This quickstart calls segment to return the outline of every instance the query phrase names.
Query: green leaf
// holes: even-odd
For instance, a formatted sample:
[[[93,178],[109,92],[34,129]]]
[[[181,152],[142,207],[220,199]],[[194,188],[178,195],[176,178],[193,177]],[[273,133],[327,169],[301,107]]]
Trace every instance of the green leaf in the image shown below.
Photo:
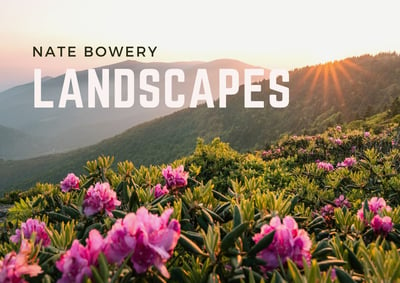
[[[280,273],[275,270],[274,271],[273,275],[271,279],[271,283],[286,283],[287,281],[283,279]]]
[[[81,215],[80,211],[77,209],[73,207],[69,206],[63,206],[63,208],[62,208],[67,215],[75,219],[79,218]]]
[[[294,263],[289,259],[287,262],[290,275],[291,275],[291,279],[296,283],[303,283],[302,276],[300,272],[295,263]]]
[[[257,255],[257,253],[266,248],[270,245],[273,240],[275,232],[276,231],[271,231],[270,233],[266,235],[256,244],[249,250],[248,255],[248,256],[253,257]]]
[[[201,234],[196,232],[190,231],[185,231],[181,230],[181,234],[182,234],[191,240],[197,243],[202,244],[204,243],[203,238]]]
[[[102,279],[103,279],[103,282],[108,282],[109,272],[107,260],[103,253],[100,253],[98,257],[99,269],[100,274]]]
[[[93,278],[96,283],[107,283],[107,281],[103,281],[103,280],[99,272],[96,267],[92,266],[90,267],[91,269]]]
[[[56,212],[51,211],[47,214],[49,217],[49,219],[61,222],[67,222],[71,221],[71,217],[67,216],[64,215]]]
[[[239,206],[237,204],[234,206],[233,213],[233,226],[236,227],[240,225],[242,223],[242,219]]]
[[[349,261],[350,266],[358,273],[364,274],[363,273],[363,266],[354,253],[346,244],[343,244],[343,245],[346,249],[348,251]]]
[[[326,270],[331,266],[336,266],[334,265],[342,266],[346,264],[346,262],[342,260],[337,259],[333,259],[331,260],[327,260],[318,262],[318,264],[321,270]]]
[[[335,269],[336,276],[340,283],[355,283],[355,282],[348,273],[341,269]]]
[[[115,218],[123,218],[125,217],[127,213],[121,210],[113,210],[112,213]]]
[[[223,239],[221,243],[221,250],[223,251],[227,251],[230,247],[234,246],[234,244],[237,239],[247,228],[249,224],[250,223],[246,222],[239,225],[229,232]]]
[[[215,190],[212,190],[212,192],[215,198],[222,201],[229,202],[230,202],[230,199],[226,197],[226,196],[219,192]]]
[[[208,256],[208,254],[204,253],[198,246],[198,245],[188,238],[182,234],[181,234],[179,239],[178,242],[180,244],[186,249],[196,254],[204,256]]]

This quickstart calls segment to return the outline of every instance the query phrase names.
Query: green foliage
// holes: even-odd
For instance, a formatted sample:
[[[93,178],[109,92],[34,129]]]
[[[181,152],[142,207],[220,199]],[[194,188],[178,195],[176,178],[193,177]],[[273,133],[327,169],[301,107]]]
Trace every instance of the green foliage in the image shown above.
[[[166,166],[137,167],[130,161],[117,162],[116,167],[112,157],[102,156],[86,163],[85,172],[80,175],[80,191],[61,192],[59,184],[38,184],[29,191],[17,193],[20,197],[9,210],[0,232],[0,257],[19,247],[9,239],[27,218],[38,219],[46,224],[51,243],[49,247],[36,246],[37,257],[44,273],[29,282],[54,282],[61,276],[54,264],[72,244],[75,239],[84,245],[91,230],[96,229],[104,237],[118,219],[143,207],[156,214],[160,214],[168,208],[173,208],[172,217],[178,220],[181,226],[181,235],[171,258],[166,264],[171,277],[165,279],[156,268],[149,268],[144,274],[137,274],[128,258],[119,264],[110,264],[104,255],[100,254],[96,265],[91,267],[92,277],[84,282],[319,282],[399,282],[400,214],[399,187],[400,179],[399,146],[398,142],[399,130],[398,125],[384,122],[379,134],[372,132],[367,136],[362,129],[339,129],[331,128],[317,136],[285,136],[278,142],[259,152],[240,154],[218,138],[208,143],[200,139],[193,153],[172,163],[173,168],[183,164],[190,175],[187,186],[171,190],[168,194],[155,198],[153,190],[156,184],[165,182],[162,171]],[[308,263],[305,258],[302,266],[289,259],[273,270],[265,270],[265,263],[260,257],[260,252],[270,247],[277,232],[272,230],[256,243],[252,239],[273,216],[293,216],[299,227],[307,232],[312,242],[311,257]],[[121,204],[110,217],[103,213],[88,217],[83,214],[82,205],[87,189],[98,182],[108,182],[115,191]],[[375,232],[371,224],[374,212],[369,209],[368,202],[372,197],[383,197],[392,208],[378,212],[380,217],[389,216],[394,225],[388,233]],[[343,167],[338,165],[347,157],[354,157],[357,163]],[[326,170],[316,163],[316,159],[331,163],[333,168]],[[336,203],[341,195],[348,201],[347,205]],[[357,213],[363,207],[364,220]],[[332,139],[341,138],[342,144],[335,143]]]

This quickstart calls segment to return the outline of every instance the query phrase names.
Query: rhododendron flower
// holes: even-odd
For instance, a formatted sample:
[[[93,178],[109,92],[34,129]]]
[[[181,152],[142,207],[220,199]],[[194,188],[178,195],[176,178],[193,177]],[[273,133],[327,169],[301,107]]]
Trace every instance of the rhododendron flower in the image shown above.
[[[339,162],[337,165],[337,167],[350,167],[354,166],[357,162],[355,158],[353,157],[347,157],[349,158],[344,158],[346,159],[342,162]]]
[[[41,241],[42,241],[42,245],[46,247],[50,245],[51,241],[46,231],[46,224],[35,219],[29,218],[26,222],[21,223],[21,229],[16,229],[15,234],[16,232],[16,234],[10,237],[10,240],[15,243],[16,243],[20,242],[21,238],[21,233],[22,233],[25,239],[29,239],[33,233],[36,233],[35,244],[37,244]]]
[[[329,204],[325,205],[325,206],[321,208],[321,215],[324,216],[330,216],[334,214],[334,207],[330,204]]]
[[[373,214],[374,215],[381,213],[381,211],[385,210],[387,211],[391,211],[391,207],[387,205],[386,206],[386,201],[382,198],[372,197],[368,202],[368,208]],[[362,208],[358,210],[357,214],[360,219],[363,220],[364,220],[364,202],[362,205]]]
[[[393,225],[391,217],[387,216],[384,216],[382,219],[377,213],[371,221],[371,226],[376,234],[386,234],[390,232],[392,230],[393,226]]]
[[[375,232],[375,233],[379,233],[386,234],[391,231],[393,226],[391,218],[387,216],[381,218],[381,215],[384,210],[391,211],[391,206],[386,205],[386,201],[382,198],[372,197],[368,202],[368,207],[369,211],[373,213],[373,217],[370,223],[369,223]],[[364,220],[365,224],[368,224],[368,220],[365,219],[364,210],[364,202],[362,208],[358,210],[357,215],[361,220]]]
[[[20,249],[18,253],[13,251],[5,255],[4,259],[0,261],[0,282],[21,283],[26,283],[27,281],[23,279],[23,276],[27,275],[31,277],[34,277],[43,272],[41,268],[34,259],[29,259],[32,249],[30,242],[25,238],[21,243]]]
[[[114,224],[111,229],[108,233],[104,241],[105,242],[104,253],[107,258],[109,262],[116,263],[121,263],[125,257],[131,253],[134,249],[136,244],[136,240],[134,234],[130,234],[128,227],[135,226],[135,214],[130,213],[123,219],[118,219]]]
[[[62,272],[62,277],[56,282],[61,283],[67,283],[74,282],[78,283],[82,282],[86,275],[89,279],[92,275],[90,265],[97,265],[97,259],[104,246],[103,238],[97,230],[90,230],[89,236],[86,240],[86,247],[80,244],[78,240],[74,240],[70,249],[60,257],[60,259],[56,262],[56,266],[59,271]]]
[[[91,186],[86,193],[85,198],[83,204],[83,210],[85,215],[90,216],[100,212],[104,214],[104,212],[108,214],[108,216],[112,216],[111,211],[115,209],[115,207],[120,205],[122,203],[117,199],[116,192],[111,189],[109,183],[96,183],[95,187]]]
[[[165,265],[166,261],[170,258],[180,236],[180,225],[178,221],[174,219],[169,221],[170,216],[174,209],[166,209],[161,216],[155,215],[148,212],[146,208],[140,207],[136,213],[130,213],[122,220],[117,221],[107,235],[105,249],[105,255],[110,262],[116,263],[120,263],[127,255],[132,254],[131,261],[137,273],[144,273],[153,265],[159,270],[164,277],[168,278],[169,274]]]
[[[338,139],[335,139],[335,143],[338,145],[342,145],[343,143],[343,142],[340,138],[336,138]]]
[[[169,189],[168,191],[167,186],[163,186],[162,188],[161,184],[157,184],[152,190],[153,194],[154,194],[155,198],[157,198],[169,193]]]
[[[183,187],[187,185],[187,179],[189,175],[187,171],[185,173],[183,165],[180,166],[174,169],[170,166],[162,170],[162,174],[164,177],[166,181],[168,189],[169,188],[178,188]]]
[[[270,220],[270,223],[262,226],[260,233],[254,235],[253,240],[257,243],[265,236],[271,232],[275,231],[274,237],[272,243],[266,248],[258,253],[259,258],[266,262],[264,267],[265,271],[272,270],[279,267],[280,263],[285,264],[288,258],[292,259],[301,269],[303,266],[303,257],[307,263],[310,263],[311,257],[310,251],[312,243],[307,233],[304,229],[298,229],[298,226],[296,222],[292,217],[288,216],[285,217],[282,222],[277,215]]]
[[[78,190],[79,188],[79,178],[73,173],[71,173],[67,175],[64,180],[60,182],[60,186],[62,191],[64,192],[68,192],[72,189],[73,190]]]
[[[332,164],[328,162],[324,162],[320,161],[322,162],[317,162],[317,167],[320,169],[322,169],[326,171],[332,171],[334,168]]]
[[[345,195],[340,195],[339,197],[334,200],[334,202],[336,206],[341,208],[342,207],[352,208],[351,207],[351,203],[343,196]]]

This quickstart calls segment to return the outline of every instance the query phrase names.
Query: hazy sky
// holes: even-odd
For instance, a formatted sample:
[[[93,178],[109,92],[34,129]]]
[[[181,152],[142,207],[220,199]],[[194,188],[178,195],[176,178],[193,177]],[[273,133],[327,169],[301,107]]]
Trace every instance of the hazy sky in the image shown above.
[[[367,53],[375,54],[384,51],[400,51],[400,39],[399,35],[400,19],[398,15],[400,1],[350,1],[346,0],[326,1],[233,1],[210,0],[194,1],[127,1],[73,0],[65,1],[43,0],[1,0],[0,8],[0,91],[18,84],[33,81],[33,68],[42,68],[43,75],[55,76],[65,72],[66,68],[83,69],[131,59],[146,61],[168,61],[211,60],[221,58],[232,58],[268,68],[283,68],[290,69]],[[76,58],[32,58],[32,46],[45,46],[72,45],[77,46],[78,52],[84,46],[129,46],[158,46],[154,58],[85,58],[78,53]]]

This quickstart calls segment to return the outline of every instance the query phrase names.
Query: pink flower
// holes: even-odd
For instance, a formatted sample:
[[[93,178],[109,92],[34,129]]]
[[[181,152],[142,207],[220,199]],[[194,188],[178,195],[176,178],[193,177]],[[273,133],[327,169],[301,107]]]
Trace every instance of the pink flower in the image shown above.
[[[96,183],[95,187],[91,186],[88,190],[85,197],[83,204],[83,211],[86,216],[90,216],[100,212],[103,213],[107,213],[111,218],[112,214],[111,211],[115,209],[115,207],[120,205],[121,203],[116,196],[116,192],[111,189],[109,183]]]
[[[321,215],[324,216],[332,216],[334,213],[334,207],[330,204],[328,204],[323,207],[322,207],[321,211]]]
[[[337,165],[337,167],[350,167],[354,166],[357,162],[355,158],[353,157],[347,157],[349,158],[344,158],[346,159],[342,162],[339,162]]]
[[[73,190],[79,190],[79,178],[73,173],[71,173],[67,175],[67,176],[64,180],[60,182],[60,185],[62,192],[68,192],[72,189]]]
[[[392,230],[393,226],[393,225],[391,217],[387,216],[384,216],[382,219],[382,224],[381,229],[384,234],[388,233]]]
[[[342,145],[343,143],[343,142],[340,138],[336,138],[338,139],[335,139],[335,143],[338,145]]]
[[[339,197],[334,200],[335,205],[338,207],[344,207],[351,208],[351,203],[343,196],[345,195],[340,195]]]
[[[136,214],[130,213],[123,219],[118,219],[111,229],[108,233],[105,239],[105,244],[104,253],[107,258],[109,262],[116,263],[121,263],[125,257],[135,250],[136,243],[136,239],[134,233],[136,229],[135,227],[136,223]]]
[[[364,131],[364,136],[365,138],[369,138],[370,136],[370,132],[366,131],[365,133]]]
[[[164,277],[169,278],[169,274],[166,268],[165,263],[171,256],[174,249],[180,236],[180,225],[178,221],[174,219],[169,222],[169,219],[174,209],[166,209],[160,217],[156,215],[149,213],[146,208],[142,207],[136,213],[136,219],[137,223],[134,227],[130,227],[130,233],[135,235],[136,241],[136,245],[134,253],[132,256],[131,260],[135,269],[139,273],[146,272],[148,268],[154,265]]]
[[[50,245],[51,241],[46,231],[46,224],[35,219],[29,218],[26,222],[21,223],[21,229],[16,229],[15,234],[16,232],[16,234],[10,237],[10,240],[15,243],[16,243],[20,242],[21,238],[21,233],[22,233],[25,239],[29,239],[33,233],[37,233],[36,234],[35,244],[37,244],[41,241],[42,241],[42,245],[45,247]]]
[[[37,264],[36,259],[30,259],[30,255],[32,250],[32,247],[30,243],[26,238],[21,243],[20,250],[18,254],[14,251],[11,252],[5,255],[4,259],[0,261],[0,282],[8,283],[23,283],[28,282],[21,277],[27,275],[31,277],[34,277],[43,272],[42,271],[41,267]]]
[[[341,132],[342,129],[340,125],[337,125],[336,128],[337,131],[340,132]]]
[[[180,166],[174,169],[173,170],[171,166],[167,166],[167,168],[162,170],[162,174],[164,177],[166,181],[168,189],[169,188],[178,188],[183,187],[187,185],[187,179],[189,175],[187,171],[185,173],[183,165]]]
[[[166,186],[161,187],[161,184],[157,184],[152,190],[153,194],[154,194],[155,198],[157,198],[169,193],[169,191]]]
[[[288,258],[292,259],[299,267],[303,268],[303,263],[302,259],[305,258],[306,262],[310,263],[311,257],[310,251],[311,247],[311,241],[306,231],[302,229],[298,229],[298,226],[296,222],[292,217],[288,216],[284,217],[283,223],[277,215],[270,220],[270,223],[262,226],[260,233],[254,235],[253,240],[257,243],[266,235],[273,231],[275,231],[274,237],[272,243],[265,249],[258,253],[258,257],[266,262],[264,267],[265,271],[273,270],[278,267],[280,263],[285,264]]]
[[[56,282],[61,283],[67,283],[74,282],[78,283],[82,282],[86,275],[89,279],[92,275],[90,265],[97,265],[97,258],[100,253],[103,249],[104,244],[103,239],[99,232],[96,230],[90,230],[89,236],[86,240],[87,247],[80,244],[78,240],[74,240],[70,249],[60,257],[60,259],[56,262],[56,266],[59,271],[62,272],[62,277]]]
[[[370,224],[373,229],[375,233],[380,234],[385,234],[389,233],[392,229],[393,228],[393,224],[391,218],[388,216],[386,216],[382,218],[377,214],[378,215],[375,215]]]
[[[391,211],[391,207],[386,205],[386,201],[382,198],[372,197],[370,201],[368,201],[369,210],[373,212],[375,214],[379,213],[382,210]]]
[[[330,171],[334,170],[334,168],[332,164],[328,162],[317,162],[317,167],[318,169],[322,169],[326,171]]]
[[[180,236],[180,225],[178,221],[174,219],[169,221],[170,216],[174,209],[166,209],[161,216],[155,215],[148,212],[146,208],[140,207],[136,213],[130,213],[122,220],[118,220],[109,231],[105,240],[105,254],[108,260],[113,263],[120,263],[127,255],[132,254],[131,261],[137,273],[144,273],[153,265],[159,270],[164,277],[169,278],[169,274],[165,265],[166,261],[170,258]]]
[[[381,213],[383,210],[390,211],[391,211],[391,207],[387,205],[386,206],[386,201],[382,198],[372,197],[368,202],[368,210],[372,212],[374,216]],[[358,210],[357,214],[360,219],[364,220],[364,202],[362,205],[362,208]]]

